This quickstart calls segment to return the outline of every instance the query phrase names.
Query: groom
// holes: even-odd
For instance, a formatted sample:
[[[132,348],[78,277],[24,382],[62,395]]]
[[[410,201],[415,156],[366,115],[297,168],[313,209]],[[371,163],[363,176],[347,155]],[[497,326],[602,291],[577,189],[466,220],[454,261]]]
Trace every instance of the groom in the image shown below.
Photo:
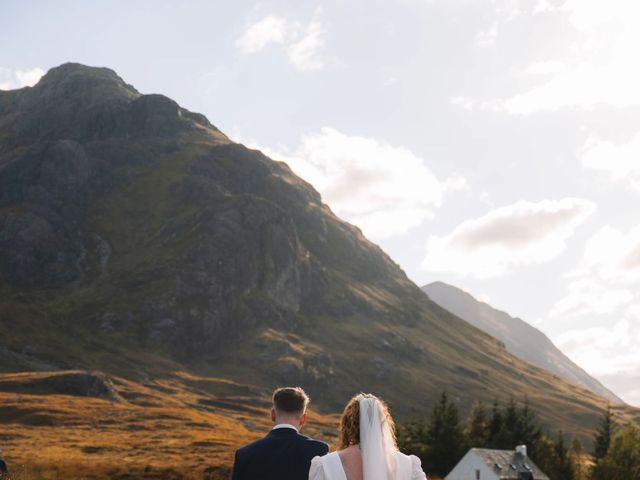
[[[308,480],[311,459],[316,456],[322,456],[328,453],[328,444],[299,434],[299,429],[306,423],[307,417],[306,409],[310,400],[302,388],[298,387],[277,388],[273,395],[273,407],[271,411],[271,417],[275,427],[263,438],[241,448],[236,451],[233,471],[232,480]]]

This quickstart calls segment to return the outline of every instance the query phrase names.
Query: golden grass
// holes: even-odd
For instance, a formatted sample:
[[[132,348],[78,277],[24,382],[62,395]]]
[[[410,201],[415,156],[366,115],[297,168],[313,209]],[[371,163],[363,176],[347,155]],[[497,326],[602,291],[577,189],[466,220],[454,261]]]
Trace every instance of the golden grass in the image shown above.
[[[257,408],[249,401],[243,405],[241,400],[217,398],[171,380],[143,385],[115,378],[118,391],[125,400],[113,402],[96,398],[55,395],[28,395],[0,391],[0,444],[14,480],[129,479],[216,479],[229,478],[234,449],[264,435],[271,426],[267,408]],[[325,433],[334,430],[336,418],[320,416],[312,412],[307,432],[331,440]],[[190,376],[190,381],[198,381],[196,377]]]

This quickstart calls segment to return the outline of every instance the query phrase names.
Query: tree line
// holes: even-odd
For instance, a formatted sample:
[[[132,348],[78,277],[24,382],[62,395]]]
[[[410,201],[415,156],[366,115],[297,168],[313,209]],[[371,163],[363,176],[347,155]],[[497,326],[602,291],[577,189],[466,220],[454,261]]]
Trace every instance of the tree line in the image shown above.
[[[640,480],[640,427],[635,424],[620,426],[616,425],[610,406],[604,411],[594,440],[593,452],[586,452],[578,438],[568,439],[561,430],[551,434],[543,428],[527,400],[520,406],[512,398],[505,406],[496,401],[489,407],[479,401],[474,404],[467,418],[463,420],[456,405],[443,393],[428,419],[421,419],[400,425],[397,432],[399,448],[404,452],[417,455],[421,460],[425,471],[432,475],[443,477],[450,472],[470,448],[484,448],[504,450],[513,450],[518,445],[526,445],[528,455],[538,467],[554,480]]]

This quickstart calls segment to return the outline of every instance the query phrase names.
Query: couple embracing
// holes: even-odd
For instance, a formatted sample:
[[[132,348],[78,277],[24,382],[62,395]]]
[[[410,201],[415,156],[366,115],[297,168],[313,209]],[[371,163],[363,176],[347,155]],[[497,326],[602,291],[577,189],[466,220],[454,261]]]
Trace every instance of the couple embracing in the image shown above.
[[[306,422],[309,398],[300,387],[278,388],[274,393],[271,414],[274,427],[266,436],[236,451],[232,480],[427,480],[417,456],[407,456],[398,451],[396,444],[394,422],[384,402],[371,394],[360,394],[350,400],[344,410],[339,427],[339,443],[337,451],[328,454],[328,444],[300,435],[299,431]]]

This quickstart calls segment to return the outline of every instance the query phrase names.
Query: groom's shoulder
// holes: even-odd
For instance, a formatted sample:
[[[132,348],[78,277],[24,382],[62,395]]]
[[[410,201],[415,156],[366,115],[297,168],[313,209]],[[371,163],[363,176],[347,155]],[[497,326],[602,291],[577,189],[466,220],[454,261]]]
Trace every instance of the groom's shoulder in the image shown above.
[[[298,437],[310,447],[316,448],[320,451],[324,451],[325,454],[328,450],[328,444],[324,442],[301,434],[298,434]]]

